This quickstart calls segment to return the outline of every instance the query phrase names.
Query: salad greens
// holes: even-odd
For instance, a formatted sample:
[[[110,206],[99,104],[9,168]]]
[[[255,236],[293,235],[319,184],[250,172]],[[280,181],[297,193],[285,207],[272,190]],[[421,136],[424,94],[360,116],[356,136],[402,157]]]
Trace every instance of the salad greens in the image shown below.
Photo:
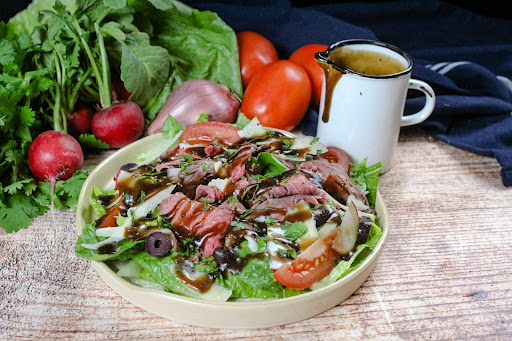
[[[30,173],[27,160],[28,149],[36,136],[47,130],[67,131],[66,114],[71,114],[80,102],[108,107],[111,101],[111,80],[120,78],[136,103],[142,107],[147,125],[152,121],[171,92],[181,83],[190,79],[203,78],[224,84],[241,96],[242,91],[235,32],[214,13],[193,9],[177,1],[167,0],[34,0],[29,6],[5,23],[0,23],[0,225],[6,232],[14,232],[29,226],[33,218],[45,213],[52,201],[56,209],[74,209],[81,186],[89,170],[78,171],[70,180],[58,181],[52,197],[45,183],[38,183]],[[83,149],[91,151],[110,147],[91,134],[82,134],[77,138]]]
[[[215,259],[215,254],[206,257],[202,252],[202,246],[196,244],[192,238],[185,238],[178,235],[176,228],[168,217],[161,215],[160,206],[156,206],[155,210],[143,220],[147,227],[176,234],[180,242],[178,247],[165,256],[161,257],[152,256],[144,246],[143,240],[133,240],[117,233],[123,222],[119,222],[117,227],[96,228],[100,219],[85,226],[77,241],[75,248],[76,255],[85,259],[105,261],[118,275],[139,286],[159,289],[189,297],[221,301],[243,299],[271,299],[289,297],[321,288],[338,280],[357,268],[368,256],[376,246],[382,235],[382,230],[377,224],[375,215],[370,213],[365,215],[371,220],[367,238],[362,242],[358,242],[351,253],[338,261],[336,265],[329,274],[308,288],[301,290],[290,288],[282,284],[274,278],[275,265],[270,256],[277,240],[271,231],[281,230],[286,245],[297,242],[311,234],[309,221],[283,221],[279,224],[274,217],[262,215],[253,231],[231,246],[236,254],[238,259],[235,267],[226,269],[224,264]],[[368,167],[364,161],[352,165],[350,175],[353,182],[370,197],[376,197],[380,164]],[[280,178],[282,183],[287,183],[288,176],[283,178],[283,174],[291,171],[272,152],[263,152],[249,161],[255,163],[262,174],[260,181],[267,181],[271,178]],[[102,202],[116,191],[111,189],[107,191],[94,187],[91,203],[99,218],[106,214]],[[170,116],[164,126],[164,134],[168,141],[173,141],[169,148],[177,144],[177,138],[185,128]],[[202,292],[196,287],[190,285],[179,272],[184,265],[190,268],[188,278],[201,279],[213,282],[210,290]],[[235,215],[230,227],[243,231],[247,228],[248,216],[252,214],[252,207],[243,213]],[[278,252],[286,259],[295,259],[301,251],[294,248],[281,247]],[[101,247],[111,245],[106,235],[113,236],[118,235],[117,248],[112,252],[102,252]],[[224,202],[235,205],[244,199],[245,193],[241,196],[230,196]],[[248,120],[242,116],[235,125],[242,129],[248,125]],[[230,149],[236,150],[236,145],[222,150],[227,157],[235,157]],[[312,211],[326,205],[330,207],[327,211],[335,210],[335,203],[330,203],[307,209]],[[181,155],[186,165],[191,165],[194,159],[188,155]],[[163,161],[158,158],[153,162],[145,165],[150,169]],[[205,203],[203,210],[210,210],[216,206]],[[180,170],[184,174],[189,173],[188,166]],[[325,226],[317,226],[319,236]],[[111,230],[113,233],[103,231],[99,236],[96,230]],[[267,134],[267,139],[275,135],[274,131]],[[100,248],[91,248],[87,245],[101,245]],[[374,208],[375,201],[368,203]],[[153,177],[159,172],[152,171]],[[148,154],[155,154],[148,150]]]

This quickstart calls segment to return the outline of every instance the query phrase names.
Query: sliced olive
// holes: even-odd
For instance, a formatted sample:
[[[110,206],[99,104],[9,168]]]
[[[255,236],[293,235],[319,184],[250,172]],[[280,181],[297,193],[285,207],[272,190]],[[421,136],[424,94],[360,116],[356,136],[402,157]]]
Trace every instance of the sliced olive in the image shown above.
[[[362,244],[366,243],[367,240],[369,235],[372,224],[372,220],[368,219],[361,219],[360,221],[359,219],[358,231],[357,244]]]
[[[167,255],[170,251],[173,246],[173,238],[166,234],[162,232],[153,232],[146,238],[145,243],[145,248],[146,252],[152,256],[157,257],[163,257]]]
[[[130,171],[138,167],[137,164],[133,163],[128,163],[126,164],[122,166],[121,166],[120,170],[126,171]]]

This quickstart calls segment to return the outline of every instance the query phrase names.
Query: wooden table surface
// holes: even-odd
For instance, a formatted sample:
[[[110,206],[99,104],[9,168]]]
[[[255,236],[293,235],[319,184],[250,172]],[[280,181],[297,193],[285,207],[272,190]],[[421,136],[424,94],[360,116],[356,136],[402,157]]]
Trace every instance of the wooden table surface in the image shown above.
[[[248,339],[267,340],[333,340],[354,339],[407,340],[470,340],[512,340],[512,188],[504,188],[500,178],[500,166],[494,159],[473,154],[442,143],[417,130],[408,130],[401,133],[393,168],[381,177],[379,188],[389,210],[391,228],[389,237],[377,265],[368,279],[354,295],[334,308],[307,320],[275,328],[246,330],[209,329],[189,326],[160,318],[133,305],[119,296],[100,279],[88,262],[73,255],[76,237],[74,212],[68,211],[48,214],[35,220],[30,228],[14,234],[0,233],[0,340],[24,339],[28,340],[49,339],[103,340],[107,339],[232,340]]]

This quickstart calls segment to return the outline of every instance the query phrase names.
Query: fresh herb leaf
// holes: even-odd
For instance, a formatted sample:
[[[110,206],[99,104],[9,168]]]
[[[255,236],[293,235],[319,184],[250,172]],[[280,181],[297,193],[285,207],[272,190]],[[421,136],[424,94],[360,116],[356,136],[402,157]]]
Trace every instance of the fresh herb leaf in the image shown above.
[[[260,177],[265,178],[270,178],[275,177],[285,172],[288,168],[284,165],[271,154],[272,153],[264,152],[259,154],[255,161],[258,165],[259,164],[262,170],[262,174],[260,174]]]
[[[232,155],[237,152],[237,149],[233,148],[228,148],[224,146],[222,146],[222,149],[229,154]]]
[[[192,155],[180,155],[184,161],[185,162],[187,162],[188,163],[193,161],[194,160]]]
[[[196,121],[196,123],[203,122],[207,122],[208,120],[208,113],[201,113]]]
[[[245,228],[245,224],[241,222],[237,221],[232,221],[230,225],[234,227],[237,227],[243,229]]]
[[[284,144],[283,145],[286,149],[290,149],[291,145],[292,145],[292,141],[288,139],[283,139],[280,141]]]
[[[111,148],[109,144],[100,140],[95,136],[92,134],[81,134],[78,138],[78,140],[84,150],[96,150],[101,149],[105,150]]]
[[[307,227],[304,223],[299,221],[299,222],[292,223],[288,222],[284,222],[281,226],[283,229],[285,238],[289,240],[294,241],[304,235],[307,231]]]
[[[242,113],[240,113],[237,118],[237,121],[235,122],[235,126],[239,129],[241,130],[242,129],[248,124],[252,121],[248,118]]]
[[[174,138],[176,134],[177,134],[185,129],[185,127],[178,122],[175,118],[170,115],[169,115],[164,122],[162,131],[163,137],[167,139]]]
[[[230,196],[227,200],[228,203],[234,203],[238,202],[238,199],[234,196]]]
[[[264,223],[267,225],[273,224],[276,220],[276,218],[269,216],[265,218]]]

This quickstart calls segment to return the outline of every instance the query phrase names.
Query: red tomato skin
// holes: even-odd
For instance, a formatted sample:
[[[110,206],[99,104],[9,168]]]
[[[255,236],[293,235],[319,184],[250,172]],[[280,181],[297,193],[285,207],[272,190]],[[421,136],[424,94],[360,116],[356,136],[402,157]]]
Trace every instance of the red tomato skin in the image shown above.
[[[336,265],[337,254],[332,248],[333,240],[340,237],[339,229],[336,228],[328,234],[315,242],[290,263],[285,264],[275,271],[274,277],[279,283],[292,289],[302,290],[307,288],[330,273]]]
[[[312,91],[311,104],[315,109],[319,108],[321,98],[322,84],[324,76],[324,72],[315,59],[315,54],[318,52],[323,52],[327,50],[329,46],[321,44],[309,44],[297,49],[288,59],[302,66],[307,73],[310,79],[312,87]]]
[[[264,66],[278,60],[278,54],[273,44],[265,37],[255,32],[249,31],[243,31],[236,34],[239,52],[239,58],[243,89],[246,89],[254,74]]]
[[[200,122],[187,126],[180,136],[180,143],[187,143],[191,145],[197,144],[208,145],[215,142],[219,142],[225,145],[231,145],[235,144],[241,140],[241,138],[238,133],[239,129],[231,125],[225,123],[209,121],[207,122]]]
[[[276,128],[290,131],[301,121],[309,106],[311,94],[311,85],[307,73],[301,66],[288,60],[279,60],[279,61],[266,65],[254,76],[245,92],[240,111],[250,119],[257,117],[261,124],[268,127]]]
[[[120,211],[124,208],[125,204],[123,200],[120,200],[115,206],[111,208],[109,212],[99,220],[99,225],[96,227],[99,228],[113,227],[117,226],[117,217]]]

